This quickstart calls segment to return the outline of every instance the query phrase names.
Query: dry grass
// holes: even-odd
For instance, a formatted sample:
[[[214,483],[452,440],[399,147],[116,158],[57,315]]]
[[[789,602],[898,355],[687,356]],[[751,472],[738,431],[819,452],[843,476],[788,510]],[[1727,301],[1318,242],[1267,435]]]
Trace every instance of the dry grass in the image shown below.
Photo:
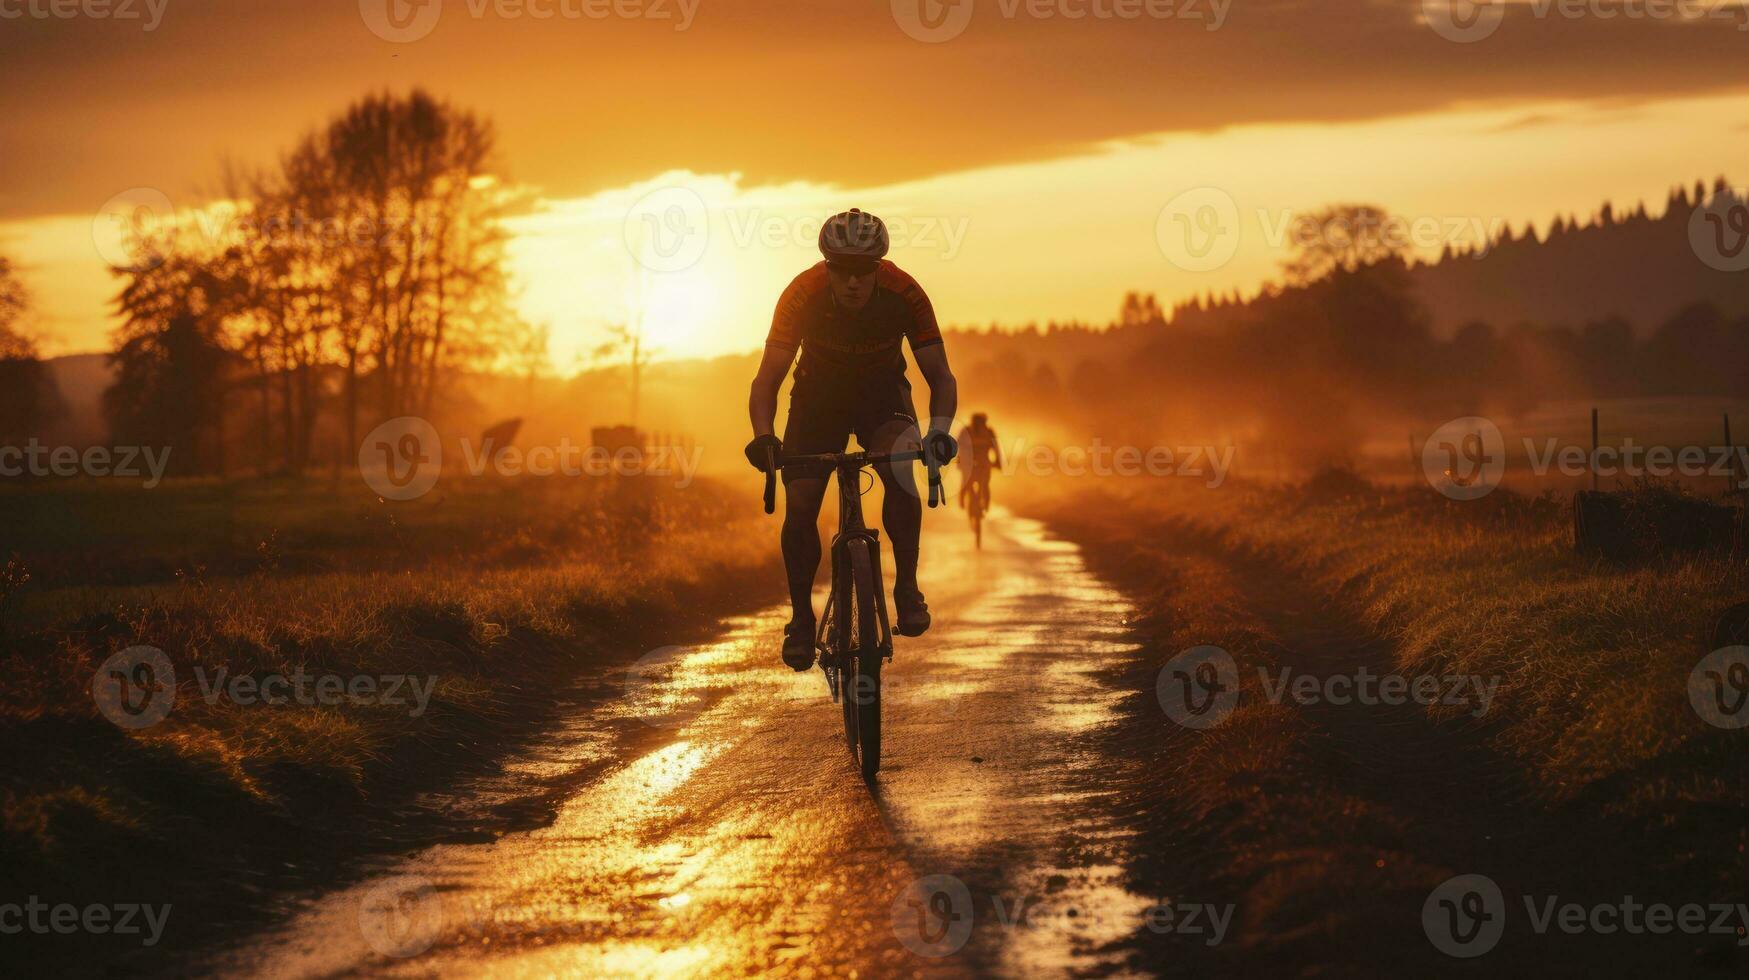
[[[1135,596],[1144,655],[1118,682],[1137,693],[1110,746],[1156,776],[1122,802],[1140,816],[1145,855],[1136,880],[1171,891],[1236,901],[1244,935],[1268,937],[1251,948],[1197,953],[1215,973],[1243,964],[1262,972],[1357,962],[1392,971],[1425,952],[1421,934],[1394,924],[1454,872],[1488,872],[1508,888],[1556,887],[1578,894],[1724,898],[1741,892],[1749,792],[1739,733],[1710,727],[1688,705],[1688,674],[1707,652],[1713,621],[1749,587],[1745,570],[1718,557],[1675,557],[1632,566],[1574,556],[1565,506],[1501,493],[1463,504],[1423,491],[1381,490],[1347,475],[1327,474],[1301,487],[1186,488],[1163,481],[1064,481],[1022,503],[1086,549],[1092,564]],[[1470,707],[1314,708],[1270,702],[1258,689],[1257,672],[1288,663],[1300,673],[1350,673],[1360,664],[1402,673],[1499,677],[1499,695],[1484,721],[1465,716]],[[1209,732],[1191,732],[1167,722],[1153,694],[1159,671],[1178,652],[1204,643],[1224,647],[1238,664],[1242,692],[1238,711]],[[1652,946],[1626,950],[1594,943],[1560,947],[1566,962],[1617,963],[1674,951]],[[1152,947],[1137,939],[1149,955],[1189,955],[1182,946]],[[1528,942],[1506,961],[1545,953]]]
[[[1516,497],[1503,491],[1478,501],[1456,502],[1424,491],[1378,489],[1352,478],[1326,475],[1301,488],[1270,489],[1233,487],[1213,493],[1106,485],[1091,506],[1083,493],[1073,507],[1083,513],[1108,513],[1112,536],[1136,534],[1137,526],[1174,522],[1223,535],[1232,547],[1254,551],[1348,605],[1366,630],[1390,640],[1400,672],[1500,677],[1498,745],[1535,772],[1541,787],[1554,797],[1570,796],[1597,780],[1724,741],[1688,707],[1687,680],[1696,663],[1710,651],[1709,636],[1719,613],[1749,592],[1749,571],[1721,557],[1684,554],[1628,566],[1574,556],[1568,510],[1553,500]],[[1659,790],[1643,785],[1637,792],[1688,793],[1693,781],[1663,779]],[[1704,750],[1698,757],[1724,761]]]
[[[271,878],[279,859],[336,864],[374,833],[403,831],[385,811],[446,782],[547,717],[582,669],[669,642],[715,615],[782,594],[771,547],[748,546],[772,538],[753,499],[707,483],[682,491],[653,485],[529,480],[481,482],[443,496],[397,506],[318,484],[165,486],[149,497],[117,490],[8,491],[0,506],[18,516],[56,515],[62,523],[36,524],[18,540],[5,596],[0,725],[11,759],[0,782],[0,846],[13,873],[44,894],[118,899],[117,891],[149,892],[191,908],[237,889],[201,886],[202,877]],[[226,675],[412,676],[435,684],[424,712],[411,703],[242,704],[205,697],[197,672],[210,678]],[[176,705],[167,720],[140,731],[122,731],[101,716],[91,696],[92,675],[110,653],[138,644],[162,648],[177,668]]]

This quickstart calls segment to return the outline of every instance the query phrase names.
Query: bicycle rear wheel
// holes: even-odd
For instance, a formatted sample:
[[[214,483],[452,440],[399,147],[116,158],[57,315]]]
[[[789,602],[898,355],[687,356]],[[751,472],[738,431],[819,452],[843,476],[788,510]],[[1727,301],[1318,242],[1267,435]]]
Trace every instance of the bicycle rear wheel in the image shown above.
[[[880,584],[877,579],[870,540],[859,538],[848,543],[854,629],[845,652],[842,693],[845,706],[846,735],[865,779],[872,779],[879,770],[881,739],[881,667],[883,657],[877,608]]]

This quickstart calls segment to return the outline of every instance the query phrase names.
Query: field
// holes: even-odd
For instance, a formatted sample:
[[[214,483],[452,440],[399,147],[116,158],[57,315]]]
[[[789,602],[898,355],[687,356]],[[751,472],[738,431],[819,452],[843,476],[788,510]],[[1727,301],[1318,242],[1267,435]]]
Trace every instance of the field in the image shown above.
[[[1261,969],[1343,959],[1348,944],[1364,943],[1410,968],[1425,941],[1411,921],[1427,893],[1453,874],[1486,872],[1509,893],[1742,901],[1749,783],[1737,733],[1707,724],[1690,704],[1690,676],[1709,652],[1718,615],[1749,592],[1744,568],[1720,557],[1668,556],[1635,565],[1611,564],[1574,555],[1566,507],[1499,491],[1481,501],[1453,502],[1429,491],[1381,489],[1344,473],[1326,473],[1300,486],[1233,485],[1217,490],[1112,481],[1033,494],[1024,506],[1087,549],[1094,566],[1126,588],[1139,606],[1143,658],[1118,683],[1132,693],[1127,723],[1109,734],[1112,751],[1136,755],[1157,780],[1126,803],[1143,814],[1156,864],[1143,876],[1191,894],[1223,894],[1257,917],[1245,931],[1273,937],[1249,949],[1220,953]],[[1166,722],[1174,658],[1200,644],[1220,647],[1236,662],[1239,690],[1232,714],[1211,730],[1195,732]],[[1729,944],[1550,942],[1538,945],[1510,936],[1524,962],[1609,966],[1729,962]],[[1428,704],[1303,699],[1268,689],[1289,674],[1314,680],[1313,691],[1340,692],[1329,678],[1438,677],[1438,695]]]
[[[721,615],[782,595],[772,549],[747,546],[771,538],[754,501],[707,482],[683,490],[643,481],[485,479],[400,505],[385,503],[351,482],[172,482],[154,490],[103,484],[10,487],[0,493],[11,554],[0,589],[6,682],[0,689],[0,725],[10,757],[3,786],[4,863],[19,889],[65,901],[178,901],[178,918],[220,935],[227,924],[250,917],[266,892],[319,884],[364,853],[485,831],[482,817],[439,813],[420,794],[452,785],[576,700],[579,676],[686,639]],[[93,700],[93,676],[112,653],[141,645],[162,649],[175,669],[173,708],[161,722],[136,728],[111,723]],[[200,879],[211,888],[177,888]]]

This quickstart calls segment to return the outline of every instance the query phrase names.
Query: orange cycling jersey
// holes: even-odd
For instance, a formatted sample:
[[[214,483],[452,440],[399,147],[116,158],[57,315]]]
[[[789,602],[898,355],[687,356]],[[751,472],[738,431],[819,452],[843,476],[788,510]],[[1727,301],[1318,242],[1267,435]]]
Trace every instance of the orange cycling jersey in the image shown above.
[[[863,310],[850,315],[839,310],[834,300],[825,262],[818,263],[795,278],[779,299],[766,345],[788,351],[802,351],[798,374],[904,375],[901,341],[908,339],[914,351],[943,342],[932,305],[920,284],[890,261],[882,260],[877,271],[875,288]]]

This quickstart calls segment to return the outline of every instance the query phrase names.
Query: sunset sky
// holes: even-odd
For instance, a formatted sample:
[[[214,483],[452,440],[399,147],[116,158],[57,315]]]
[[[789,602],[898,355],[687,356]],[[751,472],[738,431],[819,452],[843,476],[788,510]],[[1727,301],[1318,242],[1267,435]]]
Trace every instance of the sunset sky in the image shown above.
[[[114,286],[92,231],[106,202],[130,188],[153,188],[184,210],[209,202],[224,160],[260,165],[363,92],[423,86],[497,121],[504,178],[533,190],[541,203],[515,220],[514,266],[527,316],[553,327],[555,364],[568,371],[609,321],[642,320],[664,356],[712,355],[757,347],[779,289],[813,257],[812,232],[827,213],[858,205],[895,221],[896,260],[919,277],[950,324],[1110,318],[1126,289],[1155,290],[1165,299],[1255,286],[1275,273],[1282,216],[1337,201],[1372,202],[1463,239],[1496,224],[1595,212],[1604,199],[1661,206],[1670,184],[1725,174],[1740,181],[1749,144],[1749,89],[1741,81],[1749,15],[1740,5],[1688,4],[1693,17],[1649,16],[1646,5],[1511,3],[1486,37],[1466,44],[1446,37],[1472,13],[1437,0],[967,0],[945,7],[919,0],[450,0],[388,10],[388,0],[135,0],[88,8],[138,13],[138,19],[37,17],[44,0],[1,0],[0,249],[24,266],[48,354],[104,349]],[[1211,187],[1233,203],[1240,232],[1233,260],[1200,271],[1174,260],[1172,206]],[[682,233],[681,253],[648,236]]]

